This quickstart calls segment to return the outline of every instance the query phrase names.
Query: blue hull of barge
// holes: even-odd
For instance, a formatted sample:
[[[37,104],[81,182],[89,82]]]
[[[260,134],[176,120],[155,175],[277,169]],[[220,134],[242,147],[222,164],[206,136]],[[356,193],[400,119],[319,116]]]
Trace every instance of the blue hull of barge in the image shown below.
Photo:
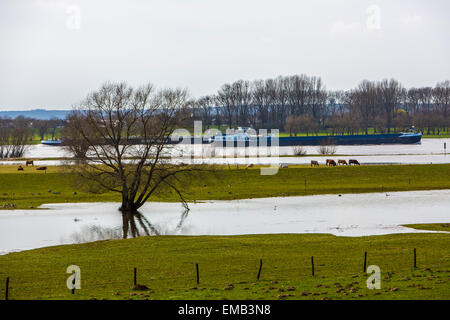
[[[423,134],[408,133],[403,134],[386,134],[364,135],[353,135],[331,136],[318,136],[296,137],[279,137],[279,145],[282,146],[307,145],[320,145],[324,144],[343,145],[366,145],[389,144],[411,144],[420,143]]]

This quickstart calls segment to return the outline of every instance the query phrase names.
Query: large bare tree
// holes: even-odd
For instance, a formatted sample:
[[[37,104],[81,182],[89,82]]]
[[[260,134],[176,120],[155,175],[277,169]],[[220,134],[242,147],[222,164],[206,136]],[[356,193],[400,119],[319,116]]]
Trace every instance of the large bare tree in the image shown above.
[[[110,191],[120,193],[122,198],[121,211],[131,213],[135,212],[153,195],[164,192],[177,194],[182,202],[186,204],[182,189],[183,176],[199,168],[192,166],[182,166],[176,164],[167,157],[170,147],[168,143],[174,130],[180,127],[190,114],[186,112],[187,91],[179,89],[168,89],[157,91],[150,84],[135,89],[123,83],[106,83],[97,91],[92,93],[73,111],[68,120],[68,129],[63,131],[70,133],[64,140],[68,148],[78,160],[78,164],[69,167],[76,173],[77,181],[94,192]],[[86,152],[79,152],[80,145],[86,148]]]

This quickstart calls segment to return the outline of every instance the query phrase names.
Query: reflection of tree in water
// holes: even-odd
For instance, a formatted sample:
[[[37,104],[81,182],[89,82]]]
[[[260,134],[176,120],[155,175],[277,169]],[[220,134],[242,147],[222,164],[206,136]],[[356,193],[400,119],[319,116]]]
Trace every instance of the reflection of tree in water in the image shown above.
[[[138,237],[142,235],[150,236],[151,235],[160,235],[160,233],[156,227],[151,224],[145,216],[138,212],[122,212],[122,216],[123,224],[122,222],[123,234],[123,238],[126,239],[130,234],[132,238],[133,237]],[[138,225],[141,229],[140,232]]]
[[[152,224],[144,215],[139,212],[122,212],[122,227],[111,228],[98,226],[99,225],[90,226],[86,226],[81,232],[72,234],[70,238],[73,242],[78,243],[90,242],[94,241],[114,239],[125,239],[129,237],[149,236],[154,235],[161,235],[161,228]],[[185,221],[188,216],[189,210],[188,206],[184,206],[180,218],[174,231],[178,231],[182,228]]]

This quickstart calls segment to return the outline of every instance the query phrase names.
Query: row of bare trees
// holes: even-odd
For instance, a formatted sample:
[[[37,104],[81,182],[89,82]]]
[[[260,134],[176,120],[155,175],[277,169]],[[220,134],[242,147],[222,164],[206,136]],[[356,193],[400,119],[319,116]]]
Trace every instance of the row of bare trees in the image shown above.
[[[320,77],[310,77],[303,74],[264,80],[248,81],[241,80],[222,86],[215,95],[203,96],[193,103],[194,117],[206,125],[249,126],[256,128],[276,128],[295,134],[296,132],[313,133],[326,130],[332,133],[345,133],[368,132],[371,127],[377,132],[388,132],[407,129],[414,124],[418,130],[430,132],[448,131],[449,123],[450,81],[439,82],[435,87],[405,88],[396,79],[385,79],[381,81],[362,81],[356,88],[345,91],[328,91]]]
[[[0,159],[22,157],[24,154],[28,145],[28,142],[31,138],[31,133],[30,126],[31,120],[23,117],[24,116],[20,116],[13,119],[6,119],[0,118]]]
[[[56,118],[51,118],[53,119],[32,119],[31,123],[31,127],[36,130],[41,140],[44,140],[47,135],[51,136],[52,140],[56,138],[57,129],[63,126],[65,122],[64,120]]]
[[[35,119],[31,118],[26,118],[22,116],[19,116],[15,118],[0,118],[0,159],[9,158],[14,158],[23,157],[29,145],[31,144],[34,134],[37,133],[42,141],[46,136],[50,135],[52,139],[56,138],[57,129],[63,126],[65,122],[65,120],[55,118],[48,120]]]
[[[320,122],[326,113],[327,99],[327,93],[321,79],[317,77],[309,77],[305,75],[296,75],[287,77],[280,77],[273,79],[250,81],[239,80],[231,84],[226,84],[221,87],[216,95],[201,97],[195,102],[194,109],[195,117],[202,120],[205,125],[218,124],[225,124],[231,127],[237,125],[243,126],[279,128],[283,127],[288,116],[294,115],[310,114]]]

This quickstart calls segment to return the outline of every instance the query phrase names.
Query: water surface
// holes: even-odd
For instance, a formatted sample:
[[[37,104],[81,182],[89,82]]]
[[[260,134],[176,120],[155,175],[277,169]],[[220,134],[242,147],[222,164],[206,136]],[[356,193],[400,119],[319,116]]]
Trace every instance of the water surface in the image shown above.
[[[427,232],[399,226],[403,224],[424,223],[450,223],[450,190],[439,191],[425,191],[355,194],[268,198],[224,201],[210,201],[203,203],[190,204],[190,212],[185,212],[180,204],[155,202],[146,204],[141,211],[141,216],[126,220],[127,225],[134,224],[139,235],[229,235],[291,233],[326,233],[338,236],[364,236],[411,232]],[[22,210],[0,211],[0,252],[4,253],[55,245],[94,241],[104,239],[119,238],[123,236],[125,219],[118,210],[119,203],[78,203],[74,204],[48,204],[41,207],[51,209],[38,211]],[[128,227],[128,237],[133,235]]]

